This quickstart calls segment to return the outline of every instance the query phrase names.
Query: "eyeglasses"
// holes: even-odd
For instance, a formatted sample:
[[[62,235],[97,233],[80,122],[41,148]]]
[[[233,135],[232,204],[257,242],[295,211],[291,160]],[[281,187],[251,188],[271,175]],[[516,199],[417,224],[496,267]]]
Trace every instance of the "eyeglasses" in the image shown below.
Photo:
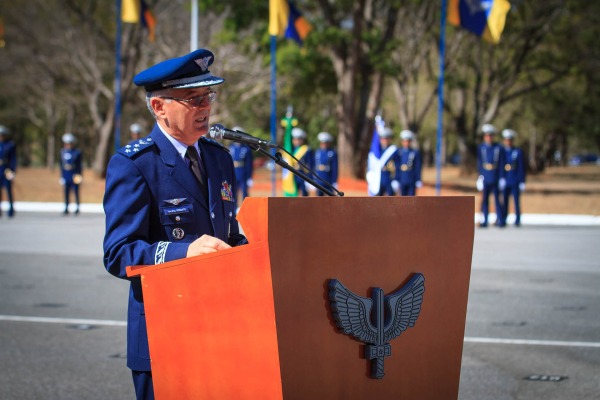
[[[213,102],[216,98],[217,92],[211,91],[204,95],[201,95],[186,99],[182,98],[173,97],[167,96],[160,96],[160,98],[182,102],[187,104],[192,107],[199,107],[203,105],[207,105]]]

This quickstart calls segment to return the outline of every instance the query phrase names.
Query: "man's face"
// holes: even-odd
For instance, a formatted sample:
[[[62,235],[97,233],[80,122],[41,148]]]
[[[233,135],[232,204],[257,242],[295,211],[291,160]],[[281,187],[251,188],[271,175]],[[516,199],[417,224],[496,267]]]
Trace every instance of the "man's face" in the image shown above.
[[[292,143],[294,147],[298,147],[304,144],[304,139],[302,138],[293,138],[292,141]]]
[[[504,141],[504,145],[507,147],[512,147],[513,143],[512,139],[508,138],[505,138]]]
[[[484,142],[487,144],[491,144],[493,140],[493,136],[490,134],[484,134]]]
[[[408,139],[404,139],[403,138],[402,143],[403,148],[409,148],[410,146],[411,141]]]
[[[152,98],[151,103],[156,115],[158,121],[166,132],[176,139],[188,145],[193,145],[202,136],[207,135],[209,128],[209,117],[211,109],[211,105],[208,99],[208,95],[211,91],[209,86],[200,88],[184,89],[173,89],[163,96],[186,100],[201,96],[206,96],[198,106],[194,106],[184,101],[173,99],[169,99],[158,97]]]
[[[384,148],[386,148],[390,146],[392,139],[391,137],[380,137],[380,145]]]

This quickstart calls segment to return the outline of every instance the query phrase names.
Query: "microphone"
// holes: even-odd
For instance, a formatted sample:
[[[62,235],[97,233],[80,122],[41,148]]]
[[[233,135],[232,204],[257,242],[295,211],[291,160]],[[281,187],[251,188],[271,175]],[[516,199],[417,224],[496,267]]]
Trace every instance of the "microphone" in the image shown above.
[[[278,148],[277,144],[257,138],[249,134],[240,131],[234,130],[229,129],[220,124],[215,124],[210,127],[209,132],[209,136],[213,139],[225,139],[238,142],[256,146],[264,146],[272,148]]]

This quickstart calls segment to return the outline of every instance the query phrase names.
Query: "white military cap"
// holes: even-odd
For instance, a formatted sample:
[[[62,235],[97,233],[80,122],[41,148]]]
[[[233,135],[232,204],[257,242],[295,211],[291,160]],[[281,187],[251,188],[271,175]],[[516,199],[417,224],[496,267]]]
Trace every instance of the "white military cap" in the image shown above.
[[[393,136],[393,132],[390,128],[386,127],[380,132],[379,131],[379,136],[382,138],[389,138]]]
[[[319,142],[331,142],[333,141],[333,137],[330,133],[326,132],[320,132],[317,136]]]
[[[517,132],[511,129],[504,129],[502,132],[502,137],[506,139],[512,139],[516,136]]]
[[[306,132],[303,129],[299,128],[293,128],[291,132],[292,137],[295,138],[306,138],[307,136]]]
[[[65,133],[62,137],[62,141],[65,143],[75,143],[76,139],[74,135],[71,133]]]
[[[6,127],[2,125],[0,125],[0,135],[8,135],[9,133],[9,129]]]
[[[496,131],[495,127],[491,124],[484,124],[481,130],[483,134],[492,134],[496,133]]]
[[[410,140],[414,139],[414,134],[412,131],[408,130],[402,130],[400,134],[400,138],[403,140]]]
[[[137,123],[134,123],[130,125],[130,131],[136,133],[140,133],[142,129],[141,125]]]

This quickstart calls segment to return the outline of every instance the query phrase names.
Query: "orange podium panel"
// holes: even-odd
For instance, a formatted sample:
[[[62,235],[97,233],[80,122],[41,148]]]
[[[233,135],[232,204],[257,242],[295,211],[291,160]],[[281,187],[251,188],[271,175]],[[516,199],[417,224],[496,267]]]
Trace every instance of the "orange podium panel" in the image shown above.
[[[474,233],[473,217],[474,197],[390,197],[364,198],[246,198],[238,218],[250,244],[215,253],[153,266],[128,267],[128,276],[141,276],[144,295],[156,399],[362,399],[371,397],[385,399],[457,399]],[[411,324],[403,325],[398,337],[390,339],[384,354],[375,352],[383,367],[383,378],[373,378],[372,361],[364,354],[369,345],[338,327],[330,299],[330,282],[335,279],[356,295],[367,299],[380,288],[386,297],[404,289],[415,274],[422,274],[425,286]],[[394,314],[406,314],[406,308],[380,307],[377,319],[388,321]],[[369,316],[363,314],[351,317],[367,324]]]

